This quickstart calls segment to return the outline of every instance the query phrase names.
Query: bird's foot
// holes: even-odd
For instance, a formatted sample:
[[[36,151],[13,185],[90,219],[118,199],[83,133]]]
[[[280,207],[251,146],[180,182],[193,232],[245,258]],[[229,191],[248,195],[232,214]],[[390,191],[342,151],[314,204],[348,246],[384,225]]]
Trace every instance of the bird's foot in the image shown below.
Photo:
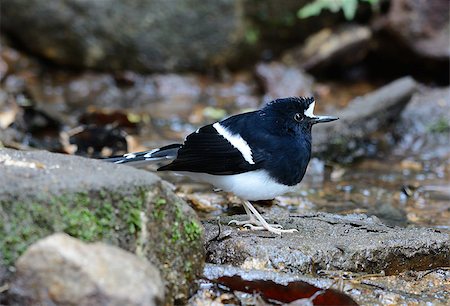
[[[282,229],[282,226],[277,224],[265,224],[268,226],[257,226],[250,224],[246,224],[243,226],[251,230],[266,230],[270,232],[275,234],[280,235],[283,233],[293,233],[299,231],[296,229]]]
[[[256,228],[260,229],[264,229],[264,227],[262,223],[255,219],[250,218],[249,220],[241,221],[236,220],[232,220],[228,222],[228,225],[234,224],[240,226],[242,225],[250,229],[256,229]],[[279,224],[269,224],[268,223],[269,227],[280,229],[284,228],[283,227],[283,226]]]
[[[268,224],[265,220],[257,210],[252,206],[250,202],[244,200],[244,208],[246,212],[249,217],[249,220],[243,221],[232,220],[227,224],[235,224],[239,226],[242,225],[247,228],[251,230],[266,230],[275,234],[280,235],[283,233],[290,233],[297,232],[297,229],[292,229],[284,230],[282,226],[278,224]]]

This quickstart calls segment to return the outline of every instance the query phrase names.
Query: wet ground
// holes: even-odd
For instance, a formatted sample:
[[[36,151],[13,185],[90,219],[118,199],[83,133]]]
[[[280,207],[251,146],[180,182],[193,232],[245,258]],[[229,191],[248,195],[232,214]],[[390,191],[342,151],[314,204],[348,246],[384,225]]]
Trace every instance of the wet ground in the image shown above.
[[[235,113],[258,108],[275,90],[285,93],[292,92],[290,80],[271,80],[271,84],[249,72],[237,72],[220,76],[182,75],[173,74],[145,76],[129,73],[114,75],[95,73],[37,72],[26,65],[2,77],[0,101],[0,145],[21,149],[37,148],[92,157],[100,157],[155,148],[179,141],[202,125],[216,121]],[[399,227],[418,226],[431,227],[444,232],[450,232],[450,149],[446,146],[429,146],[428,151],[418,150],[402,141],[394,132],[381,135],[387,145],[384,151],[374,146],[372,156],[350,164],[327,163],[314,158],[303,181],[294,192],[278,197],[272,202],[259,203],[256,208],[273,219],[281,215],[317,212],[335,213],[344,215],[354,213],[375,215],[386,224]],[[350,288],[352,296],[383,296],[380,302],[404,302],[421,303],[420,289],[427,297],[425,301],[440,301],[446,298],[439,295],[440,289],[448,285],[449,276],[446,270],[428,272],[413,272],[398,276],[376,276],[369,287],[378,288],[379,292],[358,286]],[[164,178],[173,183],[177,194],[193,206],[203,220],[214,219],[244,213],[240,200],[233,195],[213,191],[211,186],[200,184],[166,173],[158,173]],[[346,106],[351,99],[370,92],[387,82],[361,81],[349,83],[332,81],[317,81],[310,84],[299,83],[293,92],[314,92],[317,102],[317,113],[333,115],[336,111]],[[263,304],[257,295],[250,294],[237,296],[229,290],[234,284],[228,283],[223,288],[215,281],[201,280],[201,289],[194,298],[205,304],[213,300],[223,303]],[[436,132],[444,140],[449,138],[448,122],[436,121],[418,129],[419,134]],[[408,292],[395,295],[392,282],[403,282],[410,284],[414,283]],[[328,276],[322,279],[329,286],[339,289],[333,279]],[[426,288],[427,282],[436,284],[436,294]],[[281,73],[292,73],[300,78],[299,72],[288,69]],[[362,283],[358,276],[350,276],[352,282]],[[266,67],[272,76],[276,67]],[[24,60],[17,59],[10,68]],[[374,302],[358,298],[358,302]],[[341,275],[335,279],[346,279]]]

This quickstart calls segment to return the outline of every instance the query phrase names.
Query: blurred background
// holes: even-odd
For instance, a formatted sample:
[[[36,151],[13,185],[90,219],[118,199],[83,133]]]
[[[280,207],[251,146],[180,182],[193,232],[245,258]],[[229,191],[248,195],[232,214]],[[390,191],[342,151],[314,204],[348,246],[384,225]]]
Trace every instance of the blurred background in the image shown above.
[[[38,149],[97,158],[154,148],[181,140],[200,126],[239,112],[253,110],[278,97],[313,95],[316,99],[316,113],[340,116],[340,122],[313,129],[314,156],[305,179],[296,192],[276,199],[275,205],[264,206],[269,214],[284,208],[294,212],[321,211],[344,213],[360,212],[378,216],[386,223],[403,226],[414,224],[450,229],[450,103],[449,70],[450,49],[449,2],[445,0],[218,0],[213,1],[77,0],[42,1],[36,0],[0,0],[0,146],[26,150]],[[211,188],[161,174],[177,185],[177,193],[185,199],[204,217],[240,212],[239,198],[211,192]]]

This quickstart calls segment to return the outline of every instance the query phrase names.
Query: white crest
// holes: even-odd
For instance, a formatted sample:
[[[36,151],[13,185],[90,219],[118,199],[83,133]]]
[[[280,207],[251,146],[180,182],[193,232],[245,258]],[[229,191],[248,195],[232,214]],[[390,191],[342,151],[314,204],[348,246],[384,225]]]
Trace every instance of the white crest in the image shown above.
[[[246,141],[239,135],[234,134],[234,135],[228,130],[217,122],[217,123],[213,124],[213,126],[217,131],[220,134],[234,146],[232,147],[234,147],[240,151],[246,161],[250,164],[255,164],[252,158],[252,153],[250,148]]]
[[[315,101],[313,102],[309,105],[308,109],[307,109],[304,111],[304,115],[308,117],[313,118],[315,117],[314,113]]]

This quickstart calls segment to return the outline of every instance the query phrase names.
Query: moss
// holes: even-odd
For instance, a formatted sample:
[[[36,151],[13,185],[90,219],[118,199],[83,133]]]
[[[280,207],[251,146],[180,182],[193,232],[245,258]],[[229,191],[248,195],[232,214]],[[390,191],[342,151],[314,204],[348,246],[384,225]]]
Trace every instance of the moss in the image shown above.
[[[427,127],[427,131],[433,133],[445,133],[450,131],[450,123],[446,118],[442,117],[437,120],[438,121],[433,122]]]
[[[182,204],[175,200],[169,205],[166,205],[173,199],[168,195],[168,200],[161,198],[157,198],[153,200],[153,204],[151,216],[156,223],[160,225],[153,229],[162,233],[162,239],[157,243],[156,248],[161,254],[160,258],[172,258],[178,254],[171,254],[176,249],[190,249],[197,246],[199,239],[201,239],[202,229],[200,225],[197,221],[186,215],[182,208]],[[174,245],[172,248],[164,248],[170,243]],[[153,224],[151,220],[149,224]]]
[[[166,199],[162,198],[157,198],[154,203],[154,210],[153,208],[152,214],[155,220],[161,221],[165,219],[166,217],[166,213],[164,209],[164,205],[165,206],[167,202]]]
[[[255,45],[260,39],[260,30],[254,27],[249,27],[245,33],[245,41],[250,45]]]
[[[4,262],[8,265],[13,263],[15,259],[23,253],[30,244],[54,232],[63,232],[86,241],[117,241],[117,231],[127,232],[135,236],[142,227],[140,214],[144,207],[146,191],[142,188],[138,188],[133,192],[127,191],[125,195],[118,192],[108,194],[105,190],[90,194],[85,192],[69,193],[52,197],[43,195],[29,202],[0,202],[0,211],[3,219],[0,225],[0,248]]]
[[[200,226],[196,221],[192,220],[191,221],[185,222],[184,223],[184,231],[186,236],[186,240],[190,242],[198,240],[201,236],[202,232],[202,230]]]
[[[155,202],[155,207],[158,208],[159,208],[167,203],[166,199],[162,198],[157,198]]]
[[[181,239],[181,234],[179,230],[178,225],[176,222],[173,227],[172,232],[171,240],[174,244],[175,243]]]

